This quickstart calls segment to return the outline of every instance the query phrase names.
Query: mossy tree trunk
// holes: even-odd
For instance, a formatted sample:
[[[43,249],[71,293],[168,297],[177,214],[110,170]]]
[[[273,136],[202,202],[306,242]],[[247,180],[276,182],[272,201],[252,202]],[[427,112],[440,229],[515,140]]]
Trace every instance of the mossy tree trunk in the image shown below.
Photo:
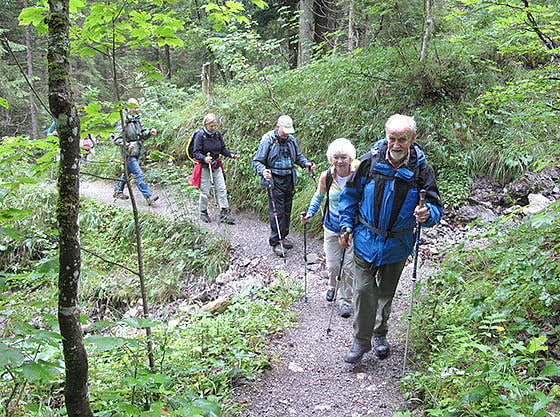
[[[61,157],[58,178],[59,201],[57,207],[57,217],[59,232],[59,261],[60,265],[59,280],[58,317],[63,343],[66,376],[65,387],[65,401],[69,417],[81,416],[93,416],[88,399],[88,362],[79,320],[78,287],[81,265],[78,219],[79,209],[79,168],[80,150],[79,146],[80,124],[69,80],[70,72],[69,55],[70,51],[69,32],[69,0],[49,0],[50,13],[48,19],[49,32],[47,57],[48,61],[48,82],[50,111],[56,122],[60,143]]]

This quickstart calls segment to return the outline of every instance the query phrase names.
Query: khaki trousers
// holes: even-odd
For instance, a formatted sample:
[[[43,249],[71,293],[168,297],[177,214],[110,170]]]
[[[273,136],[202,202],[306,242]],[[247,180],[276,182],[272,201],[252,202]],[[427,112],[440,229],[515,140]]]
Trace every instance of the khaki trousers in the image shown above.
[[[406,259],[397,263],[382,265],[378,267],[365,261],[361,256],[354,254],[354,277],[353,284],[354,307],[355,311],[353,324],[355,341],[363,346],[370,347],[372,336],[385,336],[388,331],[388,321],[391,311],[392,303],[395,293]]]

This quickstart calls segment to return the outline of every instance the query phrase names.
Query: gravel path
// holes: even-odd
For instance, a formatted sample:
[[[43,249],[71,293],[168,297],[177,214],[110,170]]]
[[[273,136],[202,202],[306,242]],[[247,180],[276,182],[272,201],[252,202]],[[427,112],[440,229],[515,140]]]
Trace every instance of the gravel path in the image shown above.
[[[322,273],[324,268],[322,242],[308,237],[308,260],[316,259],[315,263],[308,266],[307,281],[307,302],[304,298],[292,307],[299,312],[297,327],[288,330],[278,338],[271,340],[269,351],[274,359],[272,369],[253,380],[245,380],[234,391],[231,401],[244,407],[239,416],[250,417],[326,416],[333,417],[388,417],[401,410],[405,401],[399,387],[402,374],[406,320],[410,290],[411,264],[405,268],[394,302],[388,338],[393,350],[389,358],[379,361],[372,352],[365,354],[360,364],[352,365],[343,362],[342,357],[352,342],[352,319],[343,319],[334,311],[330,327],[331,331],[327,336],[332,305],[324,300],[327,282]],[[305,272],[303,258],[303,236],[296,233],[289,234],[295,245],[288,253],[286,261],[274,255],[268,245],[269,226],[258,219],[254,213],[232,211],[236,220],[236,225],[227,226],[217,223],[218,209],[209,209],[213,222],[208,225],[200,224],[203,228],[226,235],[234,246],[234,257],[240,259],[245,258],[304,279]],[[81,195],[112,203],[112,185],[101,182],[81,182]],[[160,215],[173,216],[173,200],[159,189],[160,199],[154,207],[148,207],[141,195],[137,195],[138,207]],[[428,266],[421,266],[418,272],[420,278],[428,274]],[[130,201],[119,200],[113,203],[123,207],[130,205]]]

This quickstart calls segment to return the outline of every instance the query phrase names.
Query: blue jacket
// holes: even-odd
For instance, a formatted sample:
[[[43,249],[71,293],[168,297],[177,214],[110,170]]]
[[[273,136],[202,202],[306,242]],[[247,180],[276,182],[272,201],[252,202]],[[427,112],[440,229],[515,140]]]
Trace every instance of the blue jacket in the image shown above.
[[[280,148],[279,141],[282,140],[275,129],[264,135],[259,146],[256,154],[252,162],[252,165],[256,173],[262,178],[262,171],[273,166],[275,161],[279,156]],[[294,164],[296,164],[303,168],[308,161],[301,152],[295,137],[291,135],[288,135],[287,141],[290,153],[290,157]],[[295,168],[293,166],[291,170],[293,180],[294,187],[295,187],[297,176]],[[267,185],[261,182],[262,187]]]
[[[358,167],[344,189],[339,199],[340,231],[348,227],[353,229],[354,251],[365,260],[378,266],[402,261],[412,254],[414,246],[414,228],[416,221],[413,212],[419,201],[419,190],[423,189],[427,190],[425,206],[429,208],[430,218],[421,226],[430,227],[438,223],[442,214],[442,207],[433,171],[427,163],[422,148],[416,142],[411,146],[409,162],[395,171],[386,159],[387,141],[383,140],[376,144],[372,150],[364,155]]]

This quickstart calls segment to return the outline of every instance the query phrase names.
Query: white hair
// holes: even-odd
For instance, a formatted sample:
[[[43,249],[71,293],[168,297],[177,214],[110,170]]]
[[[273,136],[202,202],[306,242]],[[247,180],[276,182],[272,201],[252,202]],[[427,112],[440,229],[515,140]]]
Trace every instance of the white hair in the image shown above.
[[[395,114],[390,116],[385,125],[385,129],[386,133],[390,128],[407,128],[410,130],[412,137],[416,132],[417,126],[414,117],[399,114]]]
[[[348,139],[344,138],[338,138],[331,143],[328,148],[326,153],[328,161],[332,163],[332,159],[335,154],[345,154],[349,156],[352,161],[356,158],[356,152],[355,148]]]

